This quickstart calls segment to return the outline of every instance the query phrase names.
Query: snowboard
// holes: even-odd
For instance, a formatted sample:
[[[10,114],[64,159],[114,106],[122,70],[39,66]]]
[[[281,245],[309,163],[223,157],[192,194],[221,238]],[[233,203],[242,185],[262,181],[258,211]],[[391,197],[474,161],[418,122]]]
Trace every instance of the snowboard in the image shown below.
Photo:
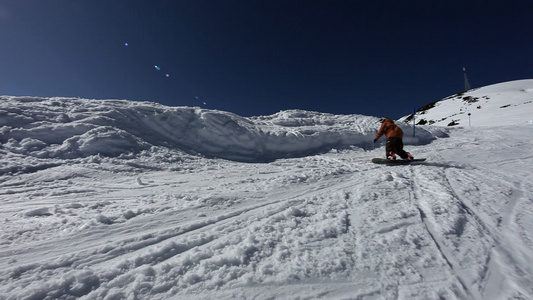
[[[373,158],[372,161],[373,163],[380,164],[407,164],[419,162],[422,162],[426,160],[426,158],[417,159],[409,160],[398,159],[396,160],[391,160],[383,158]]]

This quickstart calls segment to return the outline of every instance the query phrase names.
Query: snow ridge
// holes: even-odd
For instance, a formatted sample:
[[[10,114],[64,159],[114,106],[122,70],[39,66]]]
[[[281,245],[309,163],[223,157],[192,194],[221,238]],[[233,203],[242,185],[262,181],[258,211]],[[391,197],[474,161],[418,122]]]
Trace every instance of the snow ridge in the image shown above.
[[[115,157],[129,153],[137,153],[155,146],[178,149],[186,153],[246,162],[269,162],[279,158],[298,157],[329,151],[334,148],[344,148],[352,146],[370,148],[378,124],[376,118],[359,115],[336,116],[328,114],[295,110],[281,112],[271,116],[245,118],[226,112],[187,107],[169,107],[153,103],[121,100],[94,100],[59,98],[0,97],[0,142],[12,152],[43,158],[74,158],[95,155]],[[420,129],[417,139],[406,139],[407,143],[425,144],[446,133],[441,130]]]

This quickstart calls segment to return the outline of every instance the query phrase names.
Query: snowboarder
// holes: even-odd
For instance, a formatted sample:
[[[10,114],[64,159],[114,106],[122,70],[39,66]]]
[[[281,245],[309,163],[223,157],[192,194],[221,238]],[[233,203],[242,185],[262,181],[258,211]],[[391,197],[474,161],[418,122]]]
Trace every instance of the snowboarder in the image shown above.
[[[380,118],[381,126],[376,136],[375,135],[374,144],[381,136],[385,135],[387,139],[386,146],[386,158],[390,160],[396,160],[396,154],[400,156],[403,159],[410,160],[414,159],[412,155],[407,152],[403,150],[403,132],[400,127],[395,124],[394,121],[387,117]]]

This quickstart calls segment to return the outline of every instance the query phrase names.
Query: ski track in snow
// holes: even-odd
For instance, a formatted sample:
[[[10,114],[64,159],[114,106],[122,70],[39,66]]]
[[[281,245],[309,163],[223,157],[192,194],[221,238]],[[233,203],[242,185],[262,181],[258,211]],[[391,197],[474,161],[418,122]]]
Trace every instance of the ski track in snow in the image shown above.
[[[4,164],[0,177],[0,223],[0,299],[461,299],[533,299],[533,185],[531,171],[523,166],[533,161],[530,124],[516,127],[454,129],[426,145],[405,145],[417,157],[428,157],[426,164],[386,166],[369,163],[371,158],[382,156],[383,149],[353,146],[302,157],[280,158],[268,163],[249,163],[197,157],[160,147],[154,147],[121,157],[85,156],[67,158],[52,156],[38,157],[20,149],[14,139],[0,150]],[[37,151],[55,147],[34,142]],[[295,121],[288,118],[284,125],[296,126]]]

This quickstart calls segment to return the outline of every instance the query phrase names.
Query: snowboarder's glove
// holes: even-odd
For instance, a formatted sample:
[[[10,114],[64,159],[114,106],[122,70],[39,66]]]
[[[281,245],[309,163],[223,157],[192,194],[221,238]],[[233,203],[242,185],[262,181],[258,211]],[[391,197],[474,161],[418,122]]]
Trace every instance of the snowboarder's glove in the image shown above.
[[[377,139],[374,139],[374,143],[378,142],[377,141]]]

